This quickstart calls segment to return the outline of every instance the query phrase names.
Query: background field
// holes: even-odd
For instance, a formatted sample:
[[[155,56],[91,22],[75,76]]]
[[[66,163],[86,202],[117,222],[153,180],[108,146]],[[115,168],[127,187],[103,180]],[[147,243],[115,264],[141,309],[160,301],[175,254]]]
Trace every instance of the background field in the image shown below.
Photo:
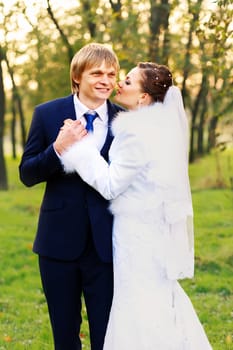
[[[182,281],[182,284],[192,301],[205,328],[214,350],[228,350],[233,349],[233,212],[233,191],[231,187],[230,177],[233,176],[233,152],[229,150],[221,153],[214,153],[190,166],[190,177],[192,186],[195,215],[195,238],[196,264],[195,277],[191,280]],[[43,185],[38,185],[31,189],[26,188],[19,182],[17,169],[19,160],[8,160],[10,190],[6,192],[0,192],[0,350],[10,349],[15,350],[29,349],[34,350],[51,350],[53,347],[45,300],[41,288],[37,264],[37,258],[31,251],[43,189]],[[83,307],[83,326],[81,334],[83,340],[84,348],[89,350],[88,333],[85,309]]]

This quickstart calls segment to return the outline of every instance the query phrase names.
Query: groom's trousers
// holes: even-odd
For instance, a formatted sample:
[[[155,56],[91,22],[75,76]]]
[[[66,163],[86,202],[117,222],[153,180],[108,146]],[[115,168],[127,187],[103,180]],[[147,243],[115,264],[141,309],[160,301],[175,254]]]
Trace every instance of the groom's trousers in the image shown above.
[[[85,301],[89,324],[91,348],[93,350],[102,350],[109,315],[112,301],[113,289],[113,268],[112,263],[105,263],[101,261],[96,252],[91,236],[90,234],[85,250],[79,258],[73,261],[62,261],[40,256],[39,257],[39,264],[42,283],[48,306],[53,333],[55,350],[81,350],[80,327],[82,321],[81,314],[81,296],[83,295]]]

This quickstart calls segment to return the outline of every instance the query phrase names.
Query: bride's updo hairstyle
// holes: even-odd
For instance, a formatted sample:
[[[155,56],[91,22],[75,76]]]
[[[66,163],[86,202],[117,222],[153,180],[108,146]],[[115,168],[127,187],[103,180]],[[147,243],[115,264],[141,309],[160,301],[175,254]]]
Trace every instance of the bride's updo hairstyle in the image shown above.
[[[168,89],[172,84],[172,75],[167,66],[158,64],[151,62],[140,62],[137,66],[141,71],[142,78],[141,80],[142,90],[150,95],[154,102],[163,102],[166,93]]]

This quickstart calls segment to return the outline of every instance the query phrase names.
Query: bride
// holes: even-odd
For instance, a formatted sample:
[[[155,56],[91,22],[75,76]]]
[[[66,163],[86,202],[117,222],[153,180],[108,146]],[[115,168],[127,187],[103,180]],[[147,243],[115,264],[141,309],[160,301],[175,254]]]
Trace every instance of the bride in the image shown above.
[[[190,300],[178,282],[179,279],[192,278],[194,271],[194,251],[192,226],[193,220],[193,212],[188,173],[188,127],[180,90],[172,84],[172,75],[166,66],[145,62],[139,64],[129,72],[125,80],[119,83],[115,100],[128,108],[130,112],[120,112],[112,126],[112,131],[115,136],[109,154],[110,164],[103,159],[96,148],[94,138],[90,133],[63,153],[62,160],[66,172],[77,172],[90,185],[111,201],[110,209],[114,215],[113,238],[114,284],[114,296],[104,344],[104,350],[207,350],[212,349],[210,344]],[[76,127],[77,131],[83,134],[84,127],[71,120],[64,123],[63,129]]]

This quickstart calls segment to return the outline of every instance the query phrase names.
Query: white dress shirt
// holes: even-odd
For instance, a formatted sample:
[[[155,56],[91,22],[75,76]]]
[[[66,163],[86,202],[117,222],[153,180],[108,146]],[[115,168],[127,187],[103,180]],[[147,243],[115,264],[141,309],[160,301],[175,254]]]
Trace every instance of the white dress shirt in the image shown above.
[[[106,100],[103,104],[96,109],[94,110],[98,113],[98,117],[94,120],[93,126],[94,124],[94,129],[93,134],[96,145],[99,151],[103,146],[107,135],[108,127],[108,117],[107,108],[107,104]],[[81,122],[85,127],[86,123],[86,120],[83,114],[91,110],[81,102],[78,98],[76,94],[75,93],[73,98],[75,110],[77,120],[80,120]]]

